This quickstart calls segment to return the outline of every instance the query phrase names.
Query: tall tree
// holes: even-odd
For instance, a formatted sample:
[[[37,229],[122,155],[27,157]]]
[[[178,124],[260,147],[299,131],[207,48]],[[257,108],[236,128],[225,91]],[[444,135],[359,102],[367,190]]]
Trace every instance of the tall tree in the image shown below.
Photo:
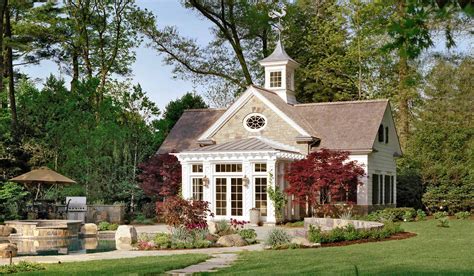
[[[354,57],[349,55],[347,46],[348,38],[347,21],[344,15],[342,6],[335,1],[327,1],[301,0],[291,9],[287,19],[288,27],[285,33],[285,42],[287,46],[288,53],[302,65],[297,71],[296,88],[297,99],[302,102],[313,102],[357,99],[357,83]]]
[[[416,129],[407,149],[407,158],[411,159],[419,171],[424,188],[426,192],[423,196],[423,202],[430,210],[435,211],[441,208],[452,213],[459,211],[472,209],[474,202],[474,113],[472,108],[474,93],[472,89],[474,85],[474,60],[471,56],[460,60],[438,60],[427,76],[427,82],[423,90],[423,103],[414,125]]]
[[[162,144],[164,140],[183,113],[187,109],[193,109],[208,108],[207,104],[203,100],[201,96],[193,94],[188,92],[180,98],[169,103],[167,105],[164,110],[163,117],[155,122],[155,126],[157,130],[156,143],[158,146]]]
[[[200,47],[195,40],[181,36],[176,28],[167,26],[157,27],[157,20],[153,14],[149,13],[136,19],[142,33],[151,41],[150,46],[164,55],[166,64],[172,65],[176,75],[185,79],[193,78],[200,83],[215,88],[225,86],[229,89],[228,93],[237,94],[245,89],[249,85],[255,83],[258,76],[263,72],[256,62],[269,54],[269,45],[274,39],[270,32],[270,19],[267,14],[269,10],[276,7],[275,3],[263,1],[254,2],[248,1],[212,1],[188,0],[183,2],[184,7],[193,11],[212,25],[213,39],[206,47]],[[219,94],[210,93],[209,97],[220,96]],[[224,101],[217,100],[213,102],[219,103]]]

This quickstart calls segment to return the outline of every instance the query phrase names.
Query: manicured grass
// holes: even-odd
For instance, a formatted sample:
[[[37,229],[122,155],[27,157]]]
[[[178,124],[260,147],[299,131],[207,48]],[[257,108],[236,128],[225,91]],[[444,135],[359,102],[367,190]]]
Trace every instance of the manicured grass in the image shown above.
[[[218,272],[222,274],[272,275],[279,274],[342,274],[346,275],[367,274],[424,274],[428,273],[435,274],[464,274],[474,275],[474,220],[456,220],[450,219],[451,228],[436,227],[436,220],[405,223],[401,224],[405,231],[417,233],[418,235],[410,239],[359,244],[341,247],[334,247],[314,249],[303,249],[256,252],[243,252],[236,263],[230,267]]]
[[[41,271],[15,274],[16,275],[153,275],[162,274],[167,271],[186,267],[204,261],[210,257],[208,255],[200,254],[187,254],[185,255],[159,256],[153,257],[143,257],[109,260],[104,260],[81,262],[54,264],[45,265],[46,269]]]

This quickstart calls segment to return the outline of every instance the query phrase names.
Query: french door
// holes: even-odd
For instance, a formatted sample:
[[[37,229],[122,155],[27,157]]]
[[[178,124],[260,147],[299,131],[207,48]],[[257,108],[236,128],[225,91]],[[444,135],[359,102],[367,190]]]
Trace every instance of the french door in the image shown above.
[[[214,212],[217,217],[224,217],[228,218],[233,217],[239,217],[243,216],[243,187],[242,178],[238,177],[215,177],[215,205]]]

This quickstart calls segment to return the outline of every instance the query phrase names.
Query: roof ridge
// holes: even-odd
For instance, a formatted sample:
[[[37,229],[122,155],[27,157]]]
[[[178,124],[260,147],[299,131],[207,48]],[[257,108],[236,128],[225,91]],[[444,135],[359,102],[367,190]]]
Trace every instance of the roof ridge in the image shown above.
[[[388,99],[374,99],[370,100],[363,100],[345,101],[327,102],[309,103],[305,103],[295,104],[292,106],[296,107],[303,106],[322,105],[334,105],[353,104],[363,103],[380,102],[387,102],[390,100]]]
[[[272,91],[260,86],[253,84],[249,85],[255,88],[263,91],[266,92],[276,95],[279,95],[276,92]],[[292,104],[287,104],[290,105]]]
[[[197,109],[185,109],[184,112],[196,112],[213,111],[223,111],[228,109],[226,108],[199,108],[201,109],[195,108]]]

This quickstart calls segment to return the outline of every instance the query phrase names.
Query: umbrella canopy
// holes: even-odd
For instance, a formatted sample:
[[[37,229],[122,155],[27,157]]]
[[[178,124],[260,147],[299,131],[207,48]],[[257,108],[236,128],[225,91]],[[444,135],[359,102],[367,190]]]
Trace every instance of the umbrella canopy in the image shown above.
[[[75,181],[56,172],[46,167],[41,167],[41,168],[33,170],[29,172],[11,179],[9,181],[20,183],[34,183],[57,184],[75,184]]]

